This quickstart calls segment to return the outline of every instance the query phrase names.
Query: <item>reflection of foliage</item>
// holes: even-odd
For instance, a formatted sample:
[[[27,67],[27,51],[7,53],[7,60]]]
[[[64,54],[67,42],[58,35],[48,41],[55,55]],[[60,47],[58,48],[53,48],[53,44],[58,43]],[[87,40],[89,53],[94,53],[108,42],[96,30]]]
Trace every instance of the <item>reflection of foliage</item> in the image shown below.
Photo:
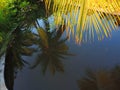
[[[87,72],[87,76],[79,80],[78,81],[78,85],[80,89],[81,90],[120,90],[120,67],[118,66],[115,67],[115,68],[110,71],[106,71],[104,70],[105,71],[100,71],[96,72],[90,71]]]
[[[33,50],[35,49],[28,47],[34,44],[35,42],[35,37],[31,32],[26,30],[26,31],[17,30],[17,34],[15,33],[13,37],[15,38],[8,44],[8,46],[7,51],[5,59],[5,68],[4,75],[6,87],[10,90],[13,90],[14,79],[16,75],[15,75],[17,71],[22,69],[25,63],[28,63],[24,61],[22,57],[22,55],[26,55],[28,56],[33,55],[31,54],[35,51]]]
[[[65,42],[67,39],[67,37],[63,39],[61,39],[61,37],[64,31],[64,27],[60,26],[58,30],[56,29],[51,32],[50,32],[46,30],[41,29],[43,28],[39,28],[38,31],[40,39],[39,40],[39,47],[41,52],[40,52],[36,62],[32,67],[33,68],[34,68],[39,64],[41,64],[42,70],[44,74],[45,74],[45,73],[47,69],[48,67],[53,75],[54,74],[55,74],[56,71],[60,72],[64,72],[63,62],[62,64],[61,59],[62,59],[66,58],[64,57],[71,54],[68,53],[69,48],[68,47],[65,43]]]
[[[20,60],[20,63],[22,59],[21,56],[24,55],[28,56],[32,55],[32,54],[34,50],[35,49],[28,47],[36,43],[36,38],[31,32],[26,30],[27,31],[19,31],[18,29],[18,34],[15,34],[14,36],[14,40],[9,43],[10,49],[11,49],[11,53],[13,54],[11,59],[15,60],[16,62],[14,65],[15,65],[15,67],[20,69],[22,67],[19,67],[23,64],[21,63],[22,64],[18,63],[17,65],[17,61],[19,62]]]

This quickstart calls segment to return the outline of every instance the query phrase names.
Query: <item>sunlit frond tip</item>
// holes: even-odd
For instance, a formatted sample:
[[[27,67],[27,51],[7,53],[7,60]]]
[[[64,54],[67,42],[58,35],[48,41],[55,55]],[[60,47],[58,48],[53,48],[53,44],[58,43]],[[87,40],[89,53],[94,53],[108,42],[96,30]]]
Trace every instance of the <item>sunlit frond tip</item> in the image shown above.
[[[83,42],[94,40],[94,38],[98,38],[98,40],[102,40],[105,37],[110,37],[111,35],[112,30],[116,30],[117,26],[118,27],[120,19],[120,1],[118,0],[44,0],[46,1],[47,9],[48,10],[51,2],[55,2],[53,4],[53,10],[54,20],[56,25],[62,24],[67,26],[68,27],[69,27],[67,31],[70,33],[72,33],[76,39],[76,42],[80,43]]]

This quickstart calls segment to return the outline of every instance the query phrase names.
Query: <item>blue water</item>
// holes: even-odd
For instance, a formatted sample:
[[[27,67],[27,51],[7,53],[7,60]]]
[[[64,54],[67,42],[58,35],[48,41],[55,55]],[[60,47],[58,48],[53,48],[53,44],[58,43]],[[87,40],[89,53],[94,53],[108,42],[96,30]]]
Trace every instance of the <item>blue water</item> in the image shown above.
[[[15,78],[15,82],[14,89],[17,90],[79,90],[77,83],[77,81],[85,75],[85,71],[88,69],[97,70],[108,69],[108,70],[112,68],[117,65],[120,65],[120,28],[118,28],[118,30],[112,32],[112,37],[110,38],[106,38],[101,41],[96,41],[96,40],[93,42],[84,43],[80,45],[75,44],[75,41],[72,39],[70,39],[67,43],[71,52],[77,55],[73,56],[71,56],[64,60],[61,61],[64,63],[64,67],[65,71],[64,73],[59,73],[57,72],[54,76],[48,71],[47,70],[45,77],[42,73],[40,65],[36,68],[32,70],[27,67],[25,67],[22,71],[18,73],[16,80]],[[36,56],[35,52],[31,57],[24,57],[26,61],[33,62],[36,57]]]

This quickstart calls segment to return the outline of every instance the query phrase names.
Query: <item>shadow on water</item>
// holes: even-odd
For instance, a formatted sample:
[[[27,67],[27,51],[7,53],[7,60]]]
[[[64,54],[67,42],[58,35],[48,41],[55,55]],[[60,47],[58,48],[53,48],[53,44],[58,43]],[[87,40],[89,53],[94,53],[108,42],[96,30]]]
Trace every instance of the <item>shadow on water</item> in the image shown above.
[[[107,70],[103,69],[105,70],[96,71],[88,70],[86,71],[86,75],[79,80],[77,82],[80,89],[81,90],[120,90],[120,66],[118,66],[114,67],[114,68],[110,70]]]

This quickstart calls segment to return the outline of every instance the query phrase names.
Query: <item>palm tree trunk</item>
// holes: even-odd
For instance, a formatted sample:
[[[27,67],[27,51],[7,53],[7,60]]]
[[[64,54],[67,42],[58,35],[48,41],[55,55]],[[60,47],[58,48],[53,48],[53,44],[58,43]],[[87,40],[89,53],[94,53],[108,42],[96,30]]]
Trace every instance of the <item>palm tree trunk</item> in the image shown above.
[[[14,76],[13,63],[13,58],[12,47],[8,46],[6,53],[5,60],[4,74],[4,76],[5,84],[8,89],[9,90],[13,90],[14,80]]]
[[[1,56],[0,59],[0,90],[7,90],[6,85],[5,87],[4,74],[4,68],[5,58],[5,54]]]
[[[11,41],[7,46],[6,53],[6,55],[5,53],[2,57],[1,55],[0,62],[0,66],[1,64],[0,69],[1,71],[2,69],[2,72],[0,71],[1,75],[0,73],[1,77],[0,76],[2,83],[0,83],[0,86],[1,84],[0,90],[13,90],[14,80],[13,64],[12,56],[13,58],[12,52],[12,48],[10,46],[11,43],[11,46],[13,41]],[[18,27],[11,33],[14,34],[15,34],[18,28]],[[4,85],[4,89],[2,89],[1,88],[3,88]]]

